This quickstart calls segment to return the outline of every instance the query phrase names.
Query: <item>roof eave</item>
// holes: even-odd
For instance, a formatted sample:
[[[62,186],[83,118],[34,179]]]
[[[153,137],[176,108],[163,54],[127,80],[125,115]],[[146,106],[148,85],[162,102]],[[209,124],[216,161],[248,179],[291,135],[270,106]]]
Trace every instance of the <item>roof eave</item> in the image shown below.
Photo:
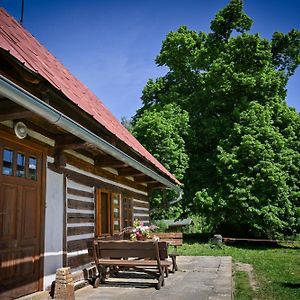
[[[81,125],[43,101],[9,80],[0,74],[0,93],[7,98],[46,119],[50,122],[79,137],[85,141],[94,145],[103,151],[110,154],[110,155],[147,175],[167,187],[180,192],[181,190],[180,186],[167,179],[151,169],[136,160],[124,152]]]

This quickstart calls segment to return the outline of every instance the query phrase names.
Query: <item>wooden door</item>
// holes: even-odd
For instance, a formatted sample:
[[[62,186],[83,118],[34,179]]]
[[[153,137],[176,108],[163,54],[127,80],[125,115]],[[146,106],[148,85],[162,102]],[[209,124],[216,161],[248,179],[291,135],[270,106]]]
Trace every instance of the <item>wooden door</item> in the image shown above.
[[[6,140],[0,138],[0,299],[10,299],[35,292],[41,289],[42,275],[42,233],[44,217],[43,213],[42,180],[42,173],[43,157],[42,152],[30,147],[25,147],[20,143],[16,143]]]

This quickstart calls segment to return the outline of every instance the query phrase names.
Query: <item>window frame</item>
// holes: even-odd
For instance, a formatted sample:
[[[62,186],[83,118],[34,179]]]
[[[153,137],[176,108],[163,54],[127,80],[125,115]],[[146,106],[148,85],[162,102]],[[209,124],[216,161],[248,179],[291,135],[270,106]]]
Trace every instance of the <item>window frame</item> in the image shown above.
[[[15,177],[16,162],[15,151],[9,147],[1,147],[1,175],[5,176],[14,177]],[[5,174],[4,172],[4,168],[10,169],[4,166],[4,157],[5,159],[4,151],[8,151],[11,152],[12,156],[11,167],[10,165],[11,173],[12,174]]]
[[[37,182],[39,178],[41,171],[40,160],[39,156],[35,153],[34,154],[27,152],[22,149],[18,148],[12,148],[11,146],[1,145],[0,146],[0,168],[1,176],[4,176],[33,181]],[[2,171],[4,171],[4,151],[8,151],[12,152],[12,160],[11,165],[12,173],[10,174],[6,174]],[[18,165],[18,160],[17,162],[18,155],[23,155],[24,157],[24,171],[23,169],[24,175],[22,176],[18,176],[18,169],[17,171]],[[35,162],[35,167],[34,172],[34,176],[33,177],[30,173],[30,159],[33,159]]]
[[[96,207],[95,226],[95,233],[96,237],[104,236],[108,236],[111,235],[111,197],[110,192],[104,189],[97,189],[96,196]],[[101,198],[102,193],[107,195],[108,203],[107,212],[106,210],[108,222],[108,231],[110,232],[102,233],[101,215],[102,213],[101,208],[102,196]]]
[[[15,151],[15,167],[14,165],[15,172],[15,176],[19,178],[28,179],[27,176],[26,178],[28,172],[27,171],[27,164],[28,156],[24,153],[21,151]],[[22,155],[24,158],[24,167],[23,165],[24,169],[23,172],[24,172],[23,176],[18,176],[18,155]],[[37,176],[37,171],[36,173],[36,178]]]
[[[28,155],[30,156],[25,156],[26,170],[26,174],[25,178],[35,181],[37,181],[38,175],[38,161],[37,157],[33,155]],[[30,161],[31,159],[35,160],[35,169],[31,169],[34,170],[35,170],[34,176],[33,178],[30,172],[31,168],[30,167]]]
[[[112,220],[111,224],[111,228],[112,234],[120,233],[121,232],[123,228],[122,227],[122,194],[117,192],[111,192],[111,208],[112,206],[111,213],[111,220]],[[116,219],[114,213],[115,212],[114,210],[115,208],[118,209],[119,213],[117,220],[119,225],[119,230],[115,230],[115,223]],[[114,203],[114,196],[117,196],[118,200],[118,204],[117,207]]]
[[[133,226],[133,198],[128,196],[123,196],[122,203],[122,212],[123,216],[122,223],[122,228],[131,227]],[[127,220],[127,224],[126,222]]]
[[[96,194],[95,192],[96,197],[95,202],[96,205],[95,210],[95,221],[94,219],[95,227],[95,237],[100,237],[111,236],[115,234],[119,234],[125,227],[129,227],[133,226],[134,215],[133,198],[130,196],[125,195],[121,192],[104,189],[96,188]],[[101,197],[102,193],[106,193],[108,200],[108,207],[106,212],[108,220],[108,228],[109,228],[108,232],[102,233],[101,222],[101,216],[103,212],[101,210],[101,201],[102,201]],[[115,230],[115,224],[116,218],[114,215],[114,209],[117,208],[119,212],[117,219],[119,226],[119,230]],[[118,197],[119,203],[115,207],[114,201],[114,197]]]

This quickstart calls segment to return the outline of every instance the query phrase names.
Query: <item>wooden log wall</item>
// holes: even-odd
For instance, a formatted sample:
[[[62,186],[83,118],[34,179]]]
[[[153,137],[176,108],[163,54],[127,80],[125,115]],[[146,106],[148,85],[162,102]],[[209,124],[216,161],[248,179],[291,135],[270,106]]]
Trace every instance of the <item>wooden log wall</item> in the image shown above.
[[[66,183],[66,249],[67,255],[66,262],[68,267],[75,268],[94,261],[90,255],[89,257],[87,244],[95,235],[95,187],[102,187],[102,182],[93,178],[94,182],[81,180],[83,175],[72,177],[68,169]],[[133,219],[139,218],[145,225],[149,225],[149,203],[147,200],[147,196],[130,191],[125,189],[121,189],[117,186],[112,185],[109,190],[119,192],[122,194],[122,198],[127,197],[133,199]]]
[[[149,215],[149,202],[148,202],[144,200],[134,199],[133,202],[133,219],[138,219],[142,221],[145,225],[149,225],[150,218]]]
[[[94,260],[88,255],[87,242],[93,238],[94,236],[95,213],[94,188],[86,185],[80,184],[67,178],[66,181],[66,226],[67,258],[67,266],[74,268],[91,262]]]

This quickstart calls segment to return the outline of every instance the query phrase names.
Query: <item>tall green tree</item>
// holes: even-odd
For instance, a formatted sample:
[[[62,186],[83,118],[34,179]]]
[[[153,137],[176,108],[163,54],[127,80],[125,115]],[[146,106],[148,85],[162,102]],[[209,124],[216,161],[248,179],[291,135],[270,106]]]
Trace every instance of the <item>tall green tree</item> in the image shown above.
[[[300,31],[293,29],[287,34],[275,32],[271,41],[264,39],[257,34],[248,34],[253,22],[244,12],[242,0],[231,0],[227,6],[218,12],[211,24],[211,32],[207,33],[193,31],[182,25],[177,31],[168,34],[156,59],[157,65],[169,67],[169,71],[165,76],[149,80],[144,89],[142,98],[143,106],[137,113],[134,119],[134,124],[146,112],[154,108],[158,110],[168,104],[174,103],[189,113],[190,132],[185,138],[186,146],[190,159],[189,167],[184,178],[186,204],[194,201],[195,207],[207,217],[213,228],[225,228],[224,224],[232,225],[228,220],[228,215],[241,221],[240,214],[246,212],[241,208],[246,201],[250,207],[245,217],[259,221],[257,209],[263,217],[264,202],[272,201],[277,208],[281,207],[283,194],[290,202],[291,209],[282,209],[282,213],[276,214],[277,221],[258,224],[245,224],[241,223],[241,230],[258,235],[291,230],[295,229],[294,216],[288,214],[293,210],[297,210],[299,206],[298,190],[299,178],[294,174],[290,180],[291,170],[297,170],[299,148],[295,146],[296,142],[290,142],[292,136],[297,137],[299,126],[292,126],[286,115],[292,116],[295,123],[299,122],[299,114],[289,110],[285,102],[287,81],[295,71],[300,62]],[[253,189],[248,187],[249,192],[243,202],[237,200],[239,196],[233,192],[240,189],[240,182],[232,179],[233,172],[226,177],[228,166],[223,163],[224,157],[234,152],[236,148],[242,148],[247,130],[247,122],[257,129],[253,137],[253,148],[258,147],[260,137],[264,131],[271,132],[273,137],[265,140],[263,153],[281,151],[273,157],[259,155],[259,150],[253,152],[258,156],[253,161],[256,166],[255,171],[251,172],[246,168],[239,168],[239,176],[247,178],[245,185],[253,181],[257,191],[253,194]],[[278,168],[278,173],[274,172],[275,178],[283,169],[281,187],[285,192],[264,193],[270,183],[258,184],[259,178],[258,174],[265,172],[264,160]],[[248,152],[240,152],[239,161],[246,163]],[[258,107],[264,111],[266,115],[254,119]],[[287,153],[290,160],[282,158]],[[230,179],[233,187],[228,189]],[[253,201],[253,195],[258,198]],[[287,221],[290,215],[292,221]],[[238,130],[242,132],[238,137]],[[280,147],[274,141],[279,142]]]
[[[171,173],[175,175],[178,180],[182,180],[189,163],[189,158],[186,151],[184,138],[188,135],[189,129],[189,120],[188,113],[175,104],[168,104],[162,107],[155,107],[144,112],[142,116],[136,120],[135,124],[132,130],[133,135],[138,138],[152,155],[159,160]],[[164,218],[175,217],[179,209],[173,209],[169,207],[168,203],[178,196],[173,191],[155,191],[153,194],[150,202],[152,211],[152,217],[158,218]]]
[[[195,194],[195,202],[201,210],[205,211],[210,220],[217,225],[216,229],[221,230],[227,234],[236,235],[260,236],[275,237],[277,232],[289,234],[299,230],[300,208],[299,174],[300,170],[300,117],[295,111],[278,104],[264,106],[254,101],[250,103],[249,108],[241,113],[239,122],[234,124],[233,128],[229,135],[219,143],[216,164],[219,180],[222,184],[219,188],[214,190],[213,201],[202,191]]]

